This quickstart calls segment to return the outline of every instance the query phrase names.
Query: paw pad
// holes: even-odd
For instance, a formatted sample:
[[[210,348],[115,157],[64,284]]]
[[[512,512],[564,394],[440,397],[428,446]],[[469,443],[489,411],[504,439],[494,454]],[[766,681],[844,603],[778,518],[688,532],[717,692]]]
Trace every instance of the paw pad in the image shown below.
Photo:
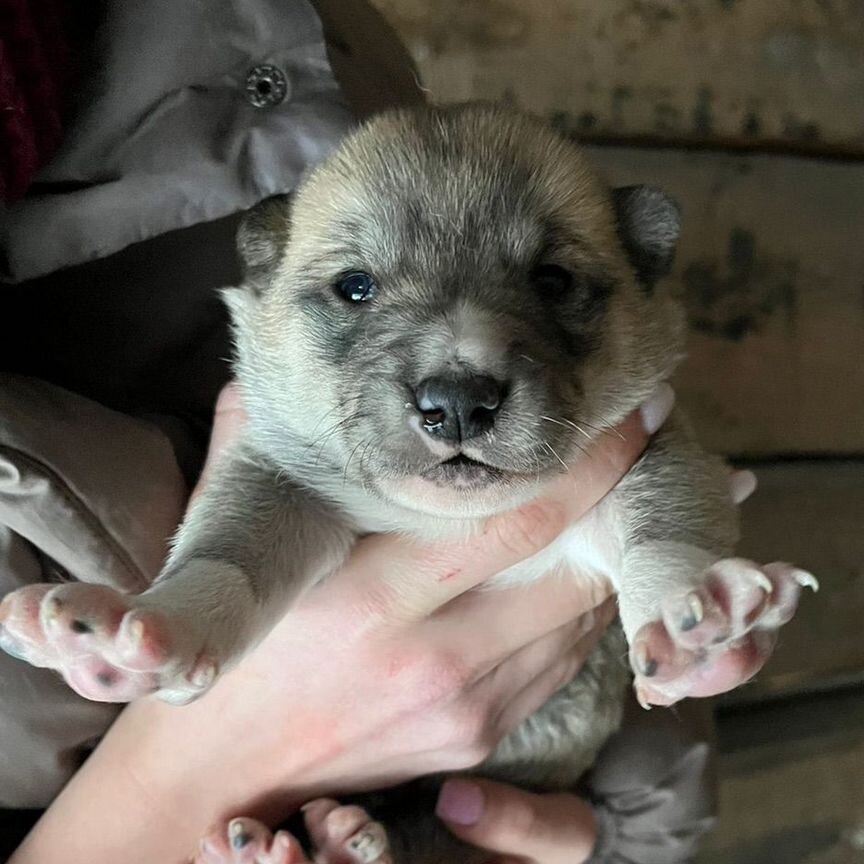
[[[793,617],[803,587],[818,591],[818,582],[811,573],[778,562],[762,567],[742,559],[727,559],[718,562],[706,571],[698,585],[686,593],[668,598],[661,604],[662,618],[644,625],[635,635],[631,647],[631,663],[636,674],[635,691],[641,704],[671,704],[685,697],[715,695],[732,689],[752,677],[765,662],[773,646],[775,631]]]

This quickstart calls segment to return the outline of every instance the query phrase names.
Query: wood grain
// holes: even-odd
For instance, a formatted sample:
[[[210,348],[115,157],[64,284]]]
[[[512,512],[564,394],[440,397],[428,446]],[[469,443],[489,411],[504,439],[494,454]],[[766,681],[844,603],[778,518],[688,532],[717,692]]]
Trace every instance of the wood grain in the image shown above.
[[[745,712],[721,713],[718,719],[720,818],[716,830],[697,859],[698,864],[859,864],[864,858],[864,689],[858,688],[812,698],[752,707]]]
[[[762,700],[864,681],[864,461],[810,462],[754,465],[760,488],[743,506],[741,555],[763,562],[786,560],[812,571],[822,583],[818,594],[804,593],[797,616],[783,628],[774,656],[756,680],[724,697],[725,704],[751,704]]]
[[[857,0],[758,0],[532,0],[373,0],[404,39],[434,100],[445,102],[479,98],[506,101],[526,107],[588,137],[624,137],[741,143],[750,146],[768,143],[857,154],[864,152],[864,6]]]
[[[691,328],[688,358],[677,381],[680,398],[693,415],[702,441],[715,451],[752,456],[801,453],[836,455],[864,453],[864,239],[864,164],[842,164],[799,158],[593,146],[589,155],[612,184],[652,183],[672,193],[683,209],[683,231],[671,287],[686,303]]]

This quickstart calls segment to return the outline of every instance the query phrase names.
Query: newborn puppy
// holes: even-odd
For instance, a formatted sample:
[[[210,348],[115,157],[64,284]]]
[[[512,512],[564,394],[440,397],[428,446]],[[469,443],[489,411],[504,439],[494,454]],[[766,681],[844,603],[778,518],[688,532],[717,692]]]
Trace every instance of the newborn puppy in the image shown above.
[[[359,534],[400,531],[423,539],[464,538],[482,529],[485,518],[535,500],[595,436],[606,434],[669,377],[682,353],[682,315],[656,283],[669,269],[679,231],[679,210],[662,192],[642,187],[609,190],[594,176],[576,145],[533,119],[498,107],[464,106],[444,109],[425,108],[382,115],[357,131],[288,199],[270,199],[250,214],[238,238],[247,273],[244,286],[225,292],[236,330],[237,370],[250,419],[243,435],[189,511],[161,577],[147,592],[132,598],[95,585],[34,586],[14,593],[0,607],[4,644],[32,662],[58,668],[77,692],[94,699],[123,702],[152,691],[176,703],[192,699],[263,636],[302,591],[341,565]],[[725,467],[701,451],[675,414],[626,477],[588,516],[573,524],[548,549],[497,577],[501,587],[556,574],[613,581],[637,689],[643,701],[663,704],[715,691],[728,672],[730,652],[765,651],[772,632],[792,616],[802,584],[814,584],[811,576],[778,563],[764,567],[730,557],[737,535]],[[505,741],[480,772],[543,789],[570,789],[618,723],[627,678],[621,629],[612,627],[583,671]],[[416,810],[399,814],[389,853],[379,830],[358,826],[357,860],[437,863],[472,860],[467,849],[455,853]],[[244,855],[251,854],[254,831],[234,827]]]

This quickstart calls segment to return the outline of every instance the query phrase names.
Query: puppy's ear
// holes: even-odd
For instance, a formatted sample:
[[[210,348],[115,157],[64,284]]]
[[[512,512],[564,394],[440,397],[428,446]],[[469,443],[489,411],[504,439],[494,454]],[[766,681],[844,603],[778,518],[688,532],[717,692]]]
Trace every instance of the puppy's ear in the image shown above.
[[[263,200],[248,211],[241,221],[237,234],[237,247],[243,266],[245,280],[250,288],[257,293],[266,285],[267,279],[280,261],[288,240],[290,225],[290,195],[278,195]]]
[[[619,237],[640,280],[649,291],[657,280],[668,273],[672,264],[681,226],[681,217],[679,208],[675,201],[661,190],[647,186],[632,186],[612,189],[613,204],[616,211]]]

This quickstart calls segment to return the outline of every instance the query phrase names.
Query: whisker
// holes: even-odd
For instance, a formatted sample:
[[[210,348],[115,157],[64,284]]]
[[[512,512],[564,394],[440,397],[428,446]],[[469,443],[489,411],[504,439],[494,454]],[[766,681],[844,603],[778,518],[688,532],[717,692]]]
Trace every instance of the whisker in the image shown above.
[[[317,467],[323,455],[325,447],[340,429],[347,425],[367,416],[366,413],[358,410],[335,424],[328,429],[321,438],[308,444],[307,449],[318,444],[318,449],[313,467]]]
[[[556,450],[544,439],[543,444],[553,455],[560,463],[569,474],[570,472],[569,467],[560,456]]]
[[[571,421],[566,421],[566,419],[561,421],[541,414],[539,418],[567,428],[572,428],[579,432],[590,442],[592,439],[582,430]],[[574,446],[583,454],[591,458],[592,455],[590,451],[577,442],[574,442]]]
[[[598,434],[613,434],[621,440],[626,440],[622,433],[615,427],[611,426],[604,426],[598,427],[584,420],[580,419],[579,422],[580,423]]]
[[[361,446],[366,443],[368,439],[362,439],[352,450],[344,467],[343,472],[343,484],[348,483],[348,472],[350,464],[354,456],[360,447]]]
[[[331,415],[336,411],[343,407],[344,403],[339,401],[337,404],[333,406],[323,414],[313,429],[310,434],[310,438],[313,438],[318,430],[319,426]]]
[[[573,423],[566,423],[560,420],[557,420],[551,417],[543,415],[539,415],[541,419],[566,428],[572,427]]]
[[[375,439],[370,436],[367,444],[364,448],[360,455],[359,460],[360,467],[362,471],[362,469],[365,461],[370,449],[375,444]]]

